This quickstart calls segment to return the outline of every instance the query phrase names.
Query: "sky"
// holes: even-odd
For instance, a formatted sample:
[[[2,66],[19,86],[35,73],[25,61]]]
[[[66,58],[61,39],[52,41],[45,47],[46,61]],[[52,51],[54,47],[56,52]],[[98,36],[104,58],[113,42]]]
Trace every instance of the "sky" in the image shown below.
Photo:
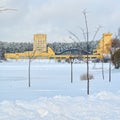
[[[113,33],[113,36],[117,34],[118,29],[120,26],[120,14],[119,10],[120,0],[0,0],[0,9],[8,8],[9,9],[16,9],[14,10],[10,10],[2,12],[0,12],[0,41],[9,42],[32,42],[33,40],[33,35],[36,34],[47,34],[47,42],[73,42],[72,38],[73,39],[77,42],[78,41],[69,31],[73,33],[78,37],[80,41],[84,41],[84,37],[82,29],[86,32],[85,21],[85,17],[83,13],[84,9],[86,12],[86,14],[89,32],[89,41],[91,41],[96,31],[99,26],[102,26],[99,30],[95,38],[95,40],[97,40],[101,39],[103,33],[109,33],[107,32]]]

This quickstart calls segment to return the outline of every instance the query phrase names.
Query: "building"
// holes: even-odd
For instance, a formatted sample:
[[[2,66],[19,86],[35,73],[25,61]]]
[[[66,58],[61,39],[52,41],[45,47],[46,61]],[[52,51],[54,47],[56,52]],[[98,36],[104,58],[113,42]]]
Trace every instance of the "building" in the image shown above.
[[[110,33],[106,33],[105,35],[104,33],[102,39],[98,41],[98,47],[97,45],[96,49],[93,50],[93,54],[92,55],[88,55],[89,59],[93,59],[96,58],[101,59],[110,55],[110,51],[112,46],[112,34]],[[83,55],[84,60],[86,57],[87,59],[87,55]]]
[[[47,42],[46,44],[46,34],[35,34],[34,37],[33,47],[33,51],[37,51],[43,53],[41,52],[45,52],[47,47],[46,46]]]
[[[29,58],[30,59],[35,58],[39,58],[56,59],[64,59],[77,58],[80,56],[78,55],[56,55],[54,51],[48,46],[47,48],[47,39],[46,34],[34,34],[33,51],[28,51],[21,53],[5,53],[5,58],[8,59],[25,59]],[[98,41],[98,45],[94,51],[93,49],[93,54],[89,55],[88,54],[89,59],[94,59],[96,58],[101,59],[105,57],[105,56],[109,56],[110,55],[110,51],[112,44],[112,34],[110,33],[106,33],[108,34],[103,34],[103,35],[102,39]],[[82,55],[82,58],[85,59],[87,58],[87,55]]]
[[[36,58],[55,59],[69,59],[70,57],[70,55],[55,55],[55,53],[52,49],[52,48],[48,46],[47,48],[47,39],[46,41],[47,37],[46,36],[48,35],[44,34],[34,34],[33,47],[33,51],[26,51],[22,53],[5,53],[5,58],[8,59],[31,59],[35,58],[38,59]]]

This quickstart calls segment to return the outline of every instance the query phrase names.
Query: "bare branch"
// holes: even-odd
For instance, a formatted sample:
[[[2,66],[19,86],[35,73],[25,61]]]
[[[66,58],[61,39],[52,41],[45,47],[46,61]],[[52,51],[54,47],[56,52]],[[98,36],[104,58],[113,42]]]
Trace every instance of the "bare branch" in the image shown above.
[[[84,52],[89,54],[89,52],[83,49],[71,36],[69,37],[74,43],[78,44],[77,45],[80,49],[80,50],[84,51]]]
[[[87,13],[85,9],[83,12],[83,14],[85,18],[86,31],[86,35],[87,33],[86,37],[87,43],[89,40],[89,35],[88,24],[86,15]]]
[[[80,27],[81,30],[83,34],[83,36],[86,42],[86,37],[84,29]]]
[[[17,9],[5,8],[0,8],[0,12],[9,11],[17,11]]]
[[[77,40],[79,40],[80,43],[80,40],[78,36],[72,32],[68,30],[67,30],[70,34],[74,36]]]
[[[96,36],[99,31],[103,26],[99,25],[96,30],[94,35],[93,36],[93,37],[92,41],[94,41]]]

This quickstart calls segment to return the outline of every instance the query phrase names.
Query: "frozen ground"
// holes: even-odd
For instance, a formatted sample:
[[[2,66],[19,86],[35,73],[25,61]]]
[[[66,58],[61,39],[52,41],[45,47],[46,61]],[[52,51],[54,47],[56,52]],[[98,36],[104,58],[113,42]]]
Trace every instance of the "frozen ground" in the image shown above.
[[[86,81],[80,80],[80,76],[86,72],[86,63],[75,64],[73,65],[74,79],[71,85],[70,78],[70,64],[66,63],[58,63],[52,60],[37,60],[32,61],[31,66],[31,88],[28,87],[28,61],[22,60],[17,61],[13,60],[9,61],[0,63],[0,120],[42,120],[99,120],[120,120],[120,70],[115,70],[112,66],[112,78],[110,83],[109,80],[109,74],[108,70],[109,64],[104,64],[104,70],[105,80],[102,79],[101,67],[101,63],[97,63],[95,69],[93,69],[94,64],[90,62],[90,73],[94,75],[94,79],[90,81],[90,94],[88,97],[86,94]]]

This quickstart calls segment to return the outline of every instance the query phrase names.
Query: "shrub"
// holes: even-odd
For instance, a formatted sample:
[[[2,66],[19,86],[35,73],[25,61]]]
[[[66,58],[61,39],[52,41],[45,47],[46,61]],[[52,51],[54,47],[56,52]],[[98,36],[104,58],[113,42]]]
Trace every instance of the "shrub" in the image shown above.
[[[120,66],[120,49],[116,50],[118,51],[115,51],[111,58],[112,62],[116,69],[118,69]]]
[[[86,74],[82,74],[80,77],[81,80],[87,80],[87,74],[85,73]],[[89,74],[89,80],[93,79],[94,78],[92,74]]]

